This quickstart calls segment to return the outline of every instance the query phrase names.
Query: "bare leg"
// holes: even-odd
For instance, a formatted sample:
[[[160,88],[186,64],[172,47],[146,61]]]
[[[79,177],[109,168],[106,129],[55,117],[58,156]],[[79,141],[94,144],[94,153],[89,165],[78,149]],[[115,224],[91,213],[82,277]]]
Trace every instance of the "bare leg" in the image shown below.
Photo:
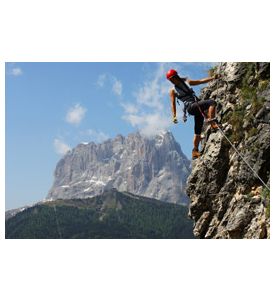
[[[216,109],[215,108],[217,107],[213,106],[210,106],[208,112],[208,118],[210,119],[214,119],[215,117],[215,113]]]
[[[201,154],[200,153],[198,147],[199,149],[199,144],[201,140],[201,139],[200,135],[195,134],[194,137],[193,141],[194,147],[192,151],[192,159],[194,159],[199,158]]]
[[[197,150],[197,152],[199,148],[199,144],[201,140],[201,136],[200,135],[196,135],[195,133],[193,141],[194,146],[194,150]]]
[[[210,106],[208,112],[208,120],[213,120],[215,118],[216,114],[216,106]],[[218,129],[218,126],[215,121],[210,122],[211,124],[211,128],[215,130]]]

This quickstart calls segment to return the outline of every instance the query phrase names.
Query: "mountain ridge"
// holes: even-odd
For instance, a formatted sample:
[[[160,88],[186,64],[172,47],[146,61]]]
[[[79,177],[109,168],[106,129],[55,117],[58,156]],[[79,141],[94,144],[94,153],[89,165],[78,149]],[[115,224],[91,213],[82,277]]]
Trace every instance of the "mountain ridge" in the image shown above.
[[[145,197],[141,197],[130,193],[122,193],[114,189],[112,189],[92,198],[58,200],[41,203],[20,212],[6,221],[6,238],[93,238],[194,238],[192,231],[193,223],[188,217],[188,211],[187,207],[176,204],[163,202],[158,200]]]
[[[188,203],[188,198],[184,192],[185,187],[185,183],[190,171],[190,162],[186,156],[182,153],[180,145],[176,141],[171,132],[164,131],[151,138],[144,137],[138,132],[132,133],[125,137],[119,134],[114,138],[99,144],[93,142],[80,144],[69,152],[58,162],[55,171],[55,176],[53,185],[46,198],[54,200],[58,198],[69,199],[78,197],[82,198],[94,196],[112,188],[116,188],[120,191],[128,191],[141,196],[145,196],[175,203]]]

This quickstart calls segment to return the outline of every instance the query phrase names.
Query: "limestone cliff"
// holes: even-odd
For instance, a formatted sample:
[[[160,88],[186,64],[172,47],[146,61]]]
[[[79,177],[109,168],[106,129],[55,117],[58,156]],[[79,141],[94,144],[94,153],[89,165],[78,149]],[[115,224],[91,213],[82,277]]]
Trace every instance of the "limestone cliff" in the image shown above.
[[[187,193],[190,198],[189,216],[194,220],[194,235],[200,238],[270,238],[269,223],[270,199],[269,190],[253,173],[219,130],[213,133],[207,124],[204,129],[204,139],[202,143],[202,156],[193,163],[192,171],[187,184]],[[270,63],[221,63],[209,72],[222,75],[221,79],[215,80],[202,90],[200,98],[205,99],[213,98],[218,102],[217,111],[218,120],[224,133],[233,144],[247,162],[269,188],[270,168]]]
[[[126,191],[135,194],[173,203],[188,204],[188,197],[181,192],[185,189],[186,179],[190,172],[190,162],[182,152],[180,146],[169,131],[164,131],[151,138],[143,136],[137,132],[130,134],[126,137],[119,135],[115,139],[110,139],[100,144],[96,144],[92,142],[88,144],[80,144],[65,155],[58,163],[56,167],[54,183],[48,194],[47,199],[55,200],[58,199],[89,198],[100,194],[109,189],[114,188],[122,192]]]

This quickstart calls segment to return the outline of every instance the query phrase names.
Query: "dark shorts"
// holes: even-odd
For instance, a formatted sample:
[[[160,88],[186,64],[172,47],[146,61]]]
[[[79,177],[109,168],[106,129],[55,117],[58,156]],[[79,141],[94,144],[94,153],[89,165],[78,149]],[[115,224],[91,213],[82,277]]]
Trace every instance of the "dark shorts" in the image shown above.
[[[197,102],[194,102],[187,110],[189,114],[194,116],[195,126],[194,130],[196,135],[200,135],[201,133],[204,121],[204,118],[201,112],[205,112],[211,106],[215,106],[217,105],[216,101],[215,101],[211,99],[207,100],[201,100]],[[200,109],[198,107],[199,105]]]

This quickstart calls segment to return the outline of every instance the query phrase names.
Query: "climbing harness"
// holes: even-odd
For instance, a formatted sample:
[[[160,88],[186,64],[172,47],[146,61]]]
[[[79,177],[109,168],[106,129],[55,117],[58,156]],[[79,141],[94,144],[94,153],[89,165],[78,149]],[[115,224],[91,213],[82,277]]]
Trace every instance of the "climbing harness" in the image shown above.
[[[183,114],[183,122],[185,123],[187,120],[187,111],[191,104],[195,102],[198,102],[198,99],[193,89],[186,83],[186,79],[181,78],[179,77],[181,83],[180,87],[179,85],[175,85],[176,96],[178,105],[179,105],[179,100],[184,103]]]
[[[270,191],[270,189],[267,185],[263,180],[256,172],[247,161],[240,152],[232,143],[227,136],[226,136],[216,118],[214,119],[208,120],[208,122],[216,122],[217,126],[217,127],[223,136],[228,142],[237,154],[249,168],[255,176],[256,177],[260,180],[263,185]],[[200,112],[205,119],[206,119],[206,117],[205,115],[199,106],[200,105],[198,105]],[[218,79],[217,81],[217,92],[218,90]],[[217,93],[217,97],[218,99],[218,95]]]

